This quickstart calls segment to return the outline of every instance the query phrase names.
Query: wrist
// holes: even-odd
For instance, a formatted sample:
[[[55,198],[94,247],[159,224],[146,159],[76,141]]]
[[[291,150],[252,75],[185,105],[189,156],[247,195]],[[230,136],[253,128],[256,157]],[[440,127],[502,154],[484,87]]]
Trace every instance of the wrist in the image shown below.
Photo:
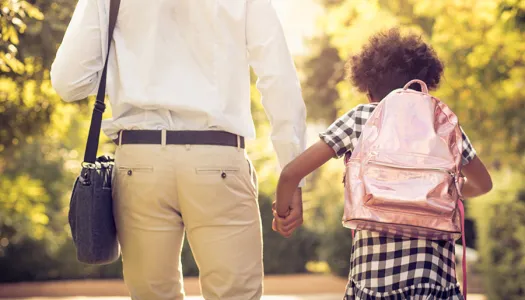
[[[290,205],[288,204],[283,203],[278,200],[277,200],[273,202],[272,209],[277,216],[282,218],[286,217],[289,213],[290,209]]]
[[[279,218],[282,218],[283,219],[287,217],[290,213],[289,209],[287,212],[283,214],[279,214],[279,213],[277,214]]]
[[[278,217],[282,218],[286,218],[290,213],[290,209],[289,207],[285,210],[277,210],[276,212]]]

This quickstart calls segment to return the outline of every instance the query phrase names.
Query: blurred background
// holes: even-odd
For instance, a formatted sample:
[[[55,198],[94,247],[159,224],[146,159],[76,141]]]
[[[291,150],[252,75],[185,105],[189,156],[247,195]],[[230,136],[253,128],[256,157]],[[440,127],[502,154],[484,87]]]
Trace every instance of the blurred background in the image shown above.
[[[457,114],[480,156],[490,167],[494,182],[494,191],[482,197],[467,200],[467,246],[469,250],[469,287],[491,299],[525,299],[525,0],[272,0],[282,21],[301,79],[309,119],[309,144],[316,141],[317,133],[354,106],[367,100],[345,80],[344,64],[349,55],[358,50],[372,33],[394,26],[419,33],[433,46],[445,64],[445,77],[435,95],[450,105]],[[68,203],[73,182],[79,171],[94,98],[68,105],[60,100],[50,84],[49,69],[76,4],[74,0],[45,0],[35,1],[1,0],[0,20],[2,26],[0,44],[0,283],[81,279],[105,279],[122,278],[121,263],[97,267],[78,264],[67,221]],[[271,231],[271,203],[279,172],[276,159],[268,137],[270,128],[256,89],[252,83],[252,108],[259,138],[249,143],[248,150],[258,172],[260,188],[260,205],[263,218],[265,265],[266,274],[292,274],[305,273],[328,274],[344,277],[348,275],[351,233],[341,226],[343,203],[343,160],[333,160],[309,177],[305,189],[305,225],[288,240]],[[187,244],[182,255],[185,276],[199,275]],[[104,136],[99,154],[112,153],[114,146]]]

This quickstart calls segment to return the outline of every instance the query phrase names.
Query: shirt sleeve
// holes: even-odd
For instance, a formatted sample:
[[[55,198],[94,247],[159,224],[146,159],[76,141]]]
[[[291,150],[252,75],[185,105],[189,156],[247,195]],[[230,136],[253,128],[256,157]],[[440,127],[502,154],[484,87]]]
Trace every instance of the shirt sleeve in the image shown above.
[[[90,95],[95,93],[99,83],[103,67],[107,49],[107,40],[109,17],[106,11],[106,7],[96,0],[79,0],[64,36],[62,43],[59,48],[55,59],[52,65],[50,74],[53,87],[58,94],[66,101],[73,101],[82,99]]]
[[[477,154],[476,151],[470,141],[468,137],[464,131],[463,128],[460,127],[462,135],[463,142],[462,143],[462,165],[464,166],[466,165],[475,158]]]
[[[376,106],[366,105],[360,105],[345,114],[328,127],[326,131],[320,133],[319,137],[334,150],[335,156],[337,159],[345,154],[345,153],[353,151],[354,148],[362,131],[363,127]]]
[[[282,27],[270,0],[247,0],[246,36],[249,62],[258,77],[256,85],[261,94],[262,103],[272,127],[271,140],[282,168],[306,149],[306,108],[302,97],[300,85],[293,60],[287,45]]]

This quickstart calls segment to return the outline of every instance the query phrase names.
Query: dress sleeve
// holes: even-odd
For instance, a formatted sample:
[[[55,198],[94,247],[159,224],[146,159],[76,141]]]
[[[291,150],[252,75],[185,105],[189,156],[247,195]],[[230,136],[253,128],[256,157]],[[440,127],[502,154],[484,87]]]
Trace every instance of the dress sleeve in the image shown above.
[[[470,141],[468,137],[464,131],[463,128],[460,127],[462,135],[463,142],[462,143],[462,164],[463,166],[468,164],[469,162],[475,158],[477,154],[476,151]]]
[[[326,131],[319,134],[320,138],[331,147],[334,151],[336,159],[342,156],[346,153],[353,151],[354,148],[362,131],[363,127],[375,108],[375,105],[359,105],[341,117],[328,127]]]

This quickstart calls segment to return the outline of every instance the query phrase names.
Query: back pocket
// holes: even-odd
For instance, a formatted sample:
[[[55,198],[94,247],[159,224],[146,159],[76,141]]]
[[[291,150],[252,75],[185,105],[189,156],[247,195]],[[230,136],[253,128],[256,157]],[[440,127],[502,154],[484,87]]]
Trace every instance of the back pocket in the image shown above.
[[[365,197],[364,202],[367,207],[382,210],[387,210],[400,213],[404,212],[413,214],[442,217],[451,217],[455,212],[457,197],[454,187],[454,178],[448,170],[444,169],[433,169],[400,167],[380,162],[370,161],[363,170],[362,179],[365,191]]]
[[[235,167],[204,167],[200,168],[196,168],[195,171],[197,175],[219,176],[225,178],[229,175],[234,175],[238,173],[239,173],[240,169]]]
[[[124,174],[125,174],[128,176],[132,176],[135,174],[145,173],[149,173],[153,172],[153,167],[147,166],[137,166],[131,167],[125,166],[119,166],[118,168],[118,172]]]

